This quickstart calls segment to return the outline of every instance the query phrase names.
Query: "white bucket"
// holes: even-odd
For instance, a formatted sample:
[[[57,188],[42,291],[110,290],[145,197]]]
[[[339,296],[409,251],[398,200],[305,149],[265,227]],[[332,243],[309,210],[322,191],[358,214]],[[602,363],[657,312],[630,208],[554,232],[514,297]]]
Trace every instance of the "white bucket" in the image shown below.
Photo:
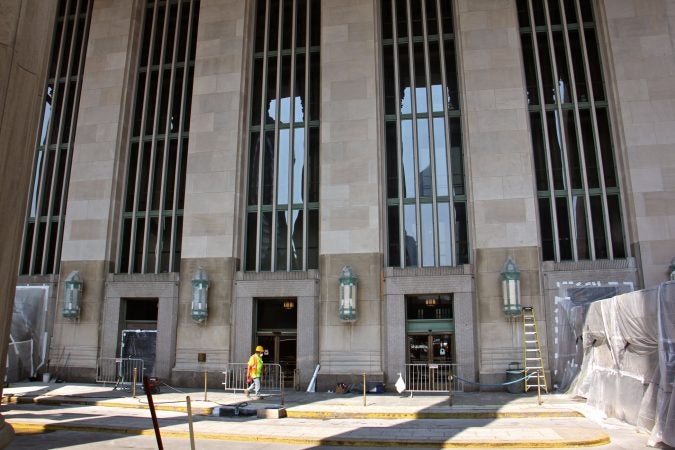
[[[43,376],[43,381],[44,383],[48,383],[49,382],[51,377],[50,378],[50,373],[44,373]]]

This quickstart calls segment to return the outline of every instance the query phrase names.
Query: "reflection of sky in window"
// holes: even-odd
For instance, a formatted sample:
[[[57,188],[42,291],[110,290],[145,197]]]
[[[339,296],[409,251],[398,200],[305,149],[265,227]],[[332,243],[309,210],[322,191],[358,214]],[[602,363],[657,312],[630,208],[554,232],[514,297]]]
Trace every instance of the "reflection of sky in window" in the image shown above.
[[[443,105],[442,84],[431,85],[431,92],[432,112],[443,112]],[[415,87],[416,105],[416,113],[420,114],[428,112],[427,105],[427,92],[426,87]],[[403,95],[401,99],[401,114],[412,114],[411,105],[411,87],[407,87],[403,89]]]
[[[280,130],[279,135],[278,161],[279,165],[278,167],[277,184],[278,189],[277,194],[277,204],[288,204],[288,178],[289,174],[288,170],[289,158],[289,129],[284,130]]]
[[[280,99],[279,104],[279,122],[284,123],[291,123],[291,97],[285,97]],[[295,96],[295,122],[302,122],[304,119],[304,113],[302,103],[302,96]],[[276,109],[277,103],[276,99],[272,99],[269,104],[268,110],[267,112],[269,117],[273,120],[277,120],[276,113]]]
[[[48,128],[51,116],[52,108],[51,101],[52,103],[53,88],[50,86],[48,86],[47,91],[47,98],[45,103],[45,107],[42,125],[42,129],[40,141],[40,145],[44,145],[45,143]]]

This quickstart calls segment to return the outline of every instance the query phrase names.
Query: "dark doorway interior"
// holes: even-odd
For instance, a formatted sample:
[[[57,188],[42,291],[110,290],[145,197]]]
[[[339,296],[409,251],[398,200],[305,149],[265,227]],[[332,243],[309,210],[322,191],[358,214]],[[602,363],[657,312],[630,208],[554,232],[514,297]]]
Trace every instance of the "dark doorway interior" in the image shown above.
[[[273,299],[257,299],[256,322],[256,345],[262,345],[265,350],[263,358],[266,363],[280,365],[284,376],[284,386],[293,388],[294,374],[297,362],[297,298],[275,298]]]
[[[158,299],[136,298],[126,298],[124,301],[124,316],[123,327],[120,338],[121,342],[120,353],[122,358],[137,358],[143,360],[144,370],[144,375],[149,376],[155,376],[154,370],[156,359],[157,324],[158,320]]]

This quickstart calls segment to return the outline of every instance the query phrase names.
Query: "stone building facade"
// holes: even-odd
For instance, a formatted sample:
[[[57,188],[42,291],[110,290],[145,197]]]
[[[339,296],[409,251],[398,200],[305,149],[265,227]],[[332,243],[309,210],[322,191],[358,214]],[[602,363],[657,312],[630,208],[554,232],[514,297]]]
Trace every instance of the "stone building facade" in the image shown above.
[[[452,363],[463,380],[486,384],[503,382],[509,362],[523,359],[523,329],[520,319],[504,315],[501,272],[508,257],[520,268],[520,304],[534,307],[547,374],[555,383],[558,359],[556,318],[562,301],[587,300],[593,287],[618,293],[653,285],[668,279],[675,248],[675,110],[673,7],[669,1],[556,0],[60,0],[52,5],[51,61],[44,61],[44,97],[28,98],[43,112],[26,151],[35,152],[17,284],[49,286],[49,359],[69,379],[94,380],[99,359],[121,355],[124,330],[155,329],[154,374],[170,383],[199,384],[204,371],[220,372],[228,362],[244,362],[258,342],[266,346],[268,362],[278,362],[305,387],[319,363],[319,388],[362,374],[392,384],[409,363]],[[343,266],[351,266],[357,278],[357,320],[348,323],[339,318],[339,279]],[[208,317],[202,321],[192,319],[193,277],[201,267],[208,277]],[[79,316],[63,316],[66,278],[76,270],[83,282]]]

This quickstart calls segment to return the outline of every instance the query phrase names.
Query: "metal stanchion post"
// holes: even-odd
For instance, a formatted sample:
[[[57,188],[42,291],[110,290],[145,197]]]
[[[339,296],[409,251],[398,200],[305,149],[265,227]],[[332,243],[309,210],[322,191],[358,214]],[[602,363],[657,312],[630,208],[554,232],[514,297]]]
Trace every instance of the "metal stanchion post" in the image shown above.
[[[542,404],[541,395],[541,394],[540,373],[539,368],[536,373],[537,373],[537,382],[538,400],[538,404],[540,405]]]
[[[448,391],[449,396],[448,400],[449,406],[453,406],[453,379],[452,370],[449,371],[448,379],[449,383]]]
[[[207,371],[205,368],[204,375],[204,401],[207,401]]]
[[[135,366],[133,369],[133,373],[132,392],[132,398],[136,398],[136,391],[137,373],[137,369]]]
[[[363,406],[365,407],[367,403],[366,398],[366,373],[363,373]]]
[[[191,450],[195,450],[194,434],[193,429],[193,424],[191,408],[191,400],[190,396],[186,396],[187,407],[188,419],[189,431]]]

